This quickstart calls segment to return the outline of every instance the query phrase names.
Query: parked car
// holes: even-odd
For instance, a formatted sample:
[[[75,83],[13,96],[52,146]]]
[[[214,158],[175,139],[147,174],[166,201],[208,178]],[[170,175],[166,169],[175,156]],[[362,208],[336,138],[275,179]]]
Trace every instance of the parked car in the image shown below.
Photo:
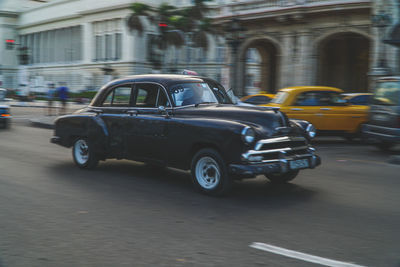
[[[0,127],[5,128],[6,128],[9,126],[11,119],[10,111],[10,107],[4,103],[1,103],[5,100],[6,94],[6,89],[0,88]]]
[[[249,178],[262,173],[274,183],[287,182],[295,178],[302,169],[314,168],[320,164],[320,158],[315,154],[315,150],[309,143],[305,135],[312,135],[310,130],[305,132],[301,126],[290,122],[285,115],[275,108],[261,107],[242,107],[220,102],[206,82],[201,78],[182,75],[157,75],[131,76],[113,81],[101,88],[88,107],[71,114],[60,117],[55,121],[55,130],[51,142],[67,147],[72,147],[72,157],[79,168],[94,168],[99,161],[111,158],[128,159],[178,168],[191,171],[194,186],[202,192],[211,195],[220,195],[229,191],[234,179]]]
[[[342,95],[347,102],[352,105],[369,105],[372,94],[370,93],[343,93]]]
[[[253,95],[250,95],[242,97],[240,100],[245,103],[256,105],[262,105],[267,104],[274,98],[275,94],[257,94]]]
[[[371,100],[371,107],[369,113],[369,120],[363,129],[363,133],[367,139],[371,139],[376,141],[377,146],[384,150],[390,149],[393,146],[400,142],[400,77],[385,77],[387,78],[382,78],[377,81],[375,90]]]
[[[367,121],[368,107],[352,105],[342,98],[341,94],[344,92],[340,89],[331,87],[313,86],[301,86],[297,87],[290,87],[279,90],[275,98],[266,106],[280,107],[280,110],[286,114],[289,118],[306,120],[314,125],[318,133],[343,136],[350,139],[360,135],[361,131],[361,126]]]

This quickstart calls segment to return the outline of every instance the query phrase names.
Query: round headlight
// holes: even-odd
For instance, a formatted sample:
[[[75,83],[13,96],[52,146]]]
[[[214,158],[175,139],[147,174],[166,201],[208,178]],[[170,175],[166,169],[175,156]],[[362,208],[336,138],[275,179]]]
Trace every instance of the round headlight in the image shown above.
[[[255,136],[256,136],[255,132],[251,127],[247,126],[242,130],[242,139],[246,144],[250,144],[255,140]]]
[[[307,134],[310,139],[313,139],[316,135],[316,129],[311,123],[307,126],[306,130]]]

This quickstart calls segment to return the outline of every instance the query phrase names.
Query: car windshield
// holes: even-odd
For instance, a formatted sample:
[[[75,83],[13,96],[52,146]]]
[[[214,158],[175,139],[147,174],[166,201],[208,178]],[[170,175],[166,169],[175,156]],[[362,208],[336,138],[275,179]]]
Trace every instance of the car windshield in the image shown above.
[[[170,94],[176,107],[191,105],[193,104],[212,103],[219,103],[216,97],[207,84],[208,83],[203,83],[184,83],[175,85],[170,88]]]
[[[376,105],[380,105],[395,106],[400,105],[400,82],[396,81],[389,81],[391,82],[385,81],[387,82],[379,82],[377,85],[372,101],[372,103]]]
[[[270,101],[270,103],[281,104],[285,101],[288,95],[288,93],[284,92],[278,92],[276,96]]]

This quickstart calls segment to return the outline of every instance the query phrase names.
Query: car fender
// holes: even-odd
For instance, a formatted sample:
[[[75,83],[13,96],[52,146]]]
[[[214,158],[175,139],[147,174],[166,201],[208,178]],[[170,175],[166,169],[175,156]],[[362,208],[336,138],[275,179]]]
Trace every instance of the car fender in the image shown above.
[[[174,156],[169,158],[169,165],[175,165],[180,163],[184,164],[186,170],[189,166],[193,155],[200,149],[206,147],[211,147],[218,151],[227,163],[238,161],[245,145],[241,138],[241,131],[248,125],[235,121],[216,119],[192,118],[181,118],[177,119],[173,119],[173,122],[169,128],[169,151],[184,151],[181,155],[174,154]],[[180,131],[183,127],[186,131]]]
[[[55,124],[55,135],[61,138],[61,145],[68,147],[71,147],[76,139],[76,138],[81,137],[87,137],[95,146],[97,153],[103,153],[108,148],[106,146],[109,133],[105,123],[100,117],[93,114],[80,114],[78,115],[68,115],[62,116],[56,119]]]

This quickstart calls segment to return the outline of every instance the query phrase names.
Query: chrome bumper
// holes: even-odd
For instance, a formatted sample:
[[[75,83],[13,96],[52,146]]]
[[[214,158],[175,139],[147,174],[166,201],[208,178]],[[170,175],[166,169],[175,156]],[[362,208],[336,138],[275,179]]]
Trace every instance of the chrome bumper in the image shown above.
[[[363,136],[366,140],[371,139],[379,141],[396,142],[400,142],[400,128],[393,128],[374,125],[367,124],[363,126],[362,131]]]
[[[229,164],[229,173],[240,176],[248,177],[252,177],[256,175],[262,174],[277,173],[283,173],[287,172],[291,170],[289,163],[291,160],[304,159],[308,159],[309,166],[301,169],[304,169],[308,168],[312,169],[320,165],[321,161],[320,157],[316,155],[312,155],[308,156],[298,157],[291,159],[282,159],[271,161],[267,163],[249,164],[248,165],[242,164]],[[298,170],[300,169],[295,169]]]
[[[307,140],[302,137],[278,137],[258,141],[254,146],[254,150],[250,150],[242,154],[242,163],[238,164],[229,164],[229,172],[235,175],[252,177],[259,174],[280,173],[284,173],[292,170],[296,170],[310,168],[312,169],[321,164],[321,160],[319,156],[315,155],[315,149],[308,144]],[[292,161],[306,159],[308,164],[303,167],[292,169],[290,162]]]
[[[61,144],[61,138],[57,136],[53,136],[52,138],[51,136],[50,142],[56,144]]]

